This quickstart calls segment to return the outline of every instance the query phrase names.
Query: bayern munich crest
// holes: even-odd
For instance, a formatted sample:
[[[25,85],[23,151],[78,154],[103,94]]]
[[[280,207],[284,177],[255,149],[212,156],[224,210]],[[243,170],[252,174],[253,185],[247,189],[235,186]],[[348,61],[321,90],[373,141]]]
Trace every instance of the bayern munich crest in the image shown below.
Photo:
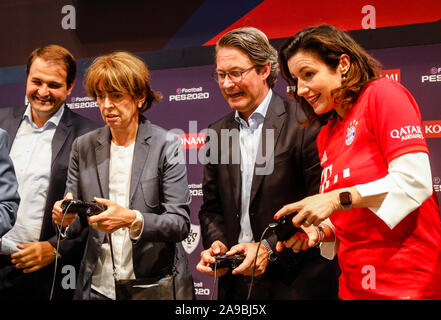
[[[345,143],[347,146],[351,145],[355,138],[356,134],[356,126],[358,125],[358,121],[356,120],[354,120],[349,123],[349,127],[348,127],[346,136]]]
[[[200,225],[197,225],[191,224],[190,230],[187,238],[181,242],[187,254],[191,254],[197,247],[199,243],[200,239],[200,233],[201,235],[200,229]]]

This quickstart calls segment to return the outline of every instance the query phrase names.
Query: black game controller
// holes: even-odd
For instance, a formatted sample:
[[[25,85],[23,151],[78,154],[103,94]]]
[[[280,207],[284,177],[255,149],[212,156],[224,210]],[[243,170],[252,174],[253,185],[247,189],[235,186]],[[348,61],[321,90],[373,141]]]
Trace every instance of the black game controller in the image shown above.
[[[95,201],[90,202],[86,202],[79,200],[64,200],[61,205],[61,207],[63,211],[63,213],[78,213],[78,215],[83,216],[90,216],[98,214],[106,210],[107,206],[101,204]]]
[[[299,231],[304,232],[299,228],[295,227],[292,222],[292,218],[297,214],[297,212],[293,212],[293,213],[288,214],[277,220],[273,223],[269,225],[270,228],[275,230],[276,236],[277,234],[278,241],[285,241],[292,237],[295,233]]]
[[[234,269],[237,267],[244,261],[245,257],[242,253],[236,253],[236,254],[229,256],[225,255],[215,256],[216,262],[210,265],[213,270],[216,268],[218,269],[223,268],[227,268]]]

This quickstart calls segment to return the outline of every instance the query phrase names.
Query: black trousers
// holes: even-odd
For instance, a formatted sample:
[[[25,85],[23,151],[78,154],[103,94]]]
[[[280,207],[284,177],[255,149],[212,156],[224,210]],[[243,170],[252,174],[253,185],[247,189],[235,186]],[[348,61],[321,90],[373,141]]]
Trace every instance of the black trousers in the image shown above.
[[[20,269],[16,269],[12,263],[9,255],[0,255],[0,300],[49,300],[52,286],[54,267],[54,263],[51,264],[35,272],[26,274]],[[70,289],[66,290],[62,288],[61,283],[62,274],[58,271],[54,288],[53,300],[72,300],[74,290]]]
[[[250,300],[338,300],[338,279],[340,271],[338,265],[337,259],[330,261],[320,256],[319,248],[313,248],[295,255],[285,248],[287,257],[282,255],[274,262],[270,262],[264,274],[254,278],[251,293]],[[251,277],[229,273],[219,278],[218,297],[219,300],[246,300],[251,283]]]

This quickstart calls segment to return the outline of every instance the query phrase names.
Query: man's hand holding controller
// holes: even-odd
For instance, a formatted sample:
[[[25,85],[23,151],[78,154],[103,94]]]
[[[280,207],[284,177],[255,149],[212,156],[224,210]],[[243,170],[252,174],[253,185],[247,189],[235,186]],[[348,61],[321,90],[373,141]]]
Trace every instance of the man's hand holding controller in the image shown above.
[[[96,201],[90,202],[85,202],[78,200],[73,200],[72,194],[68,193],[63,200],[57,201],[54,205],[52,213],[52,217],[55,223],[64,227],[70,225],[76,218],[78,214],[82,216],[88,217],[99,214],[106,210],[107,210],[107,206]]]
[[[70,213],[64,214],[62,206],[63,201],[66,200],[73,200],[73,197],[71,193],[67,193],[64,198],[63,200],[56,201],[53,207],[52,214],[52,218],[55,224],[60,225],[63,227],[67,227],[69,225],[76,219],[77,215],[76,213]]]
[[[130,228],[130,237],[137,238],[142,230],[143,222],[143,218],[140,212],[123,207],[111,200],[95,197],[93,202],[85,202],[72,199],[72,194],[68,193],[63,200],[57,201],[53,207],[52,216],[55,223],[64,227],[68,226],[76,219],[77,215],[87,218],[89,225],[98,230],[108,233],[112,233],[121,228]]]

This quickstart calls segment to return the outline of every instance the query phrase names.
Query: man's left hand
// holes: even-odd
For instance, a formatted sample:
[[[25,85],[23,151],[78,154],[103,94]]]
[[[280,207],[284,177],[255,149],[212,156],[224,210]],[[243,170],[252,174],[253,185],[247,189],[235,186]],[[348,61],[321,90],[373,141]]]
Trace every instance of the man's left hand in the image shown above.
[[[31,273],[43,268],[51,263],[55,258],[54,251],[54,247],[47,241],[43,241],[41,242],[35,242],[17,245],[17,247],[22,250],[11,255],[11,261],[17,269],[23,269],[23,273]]]

